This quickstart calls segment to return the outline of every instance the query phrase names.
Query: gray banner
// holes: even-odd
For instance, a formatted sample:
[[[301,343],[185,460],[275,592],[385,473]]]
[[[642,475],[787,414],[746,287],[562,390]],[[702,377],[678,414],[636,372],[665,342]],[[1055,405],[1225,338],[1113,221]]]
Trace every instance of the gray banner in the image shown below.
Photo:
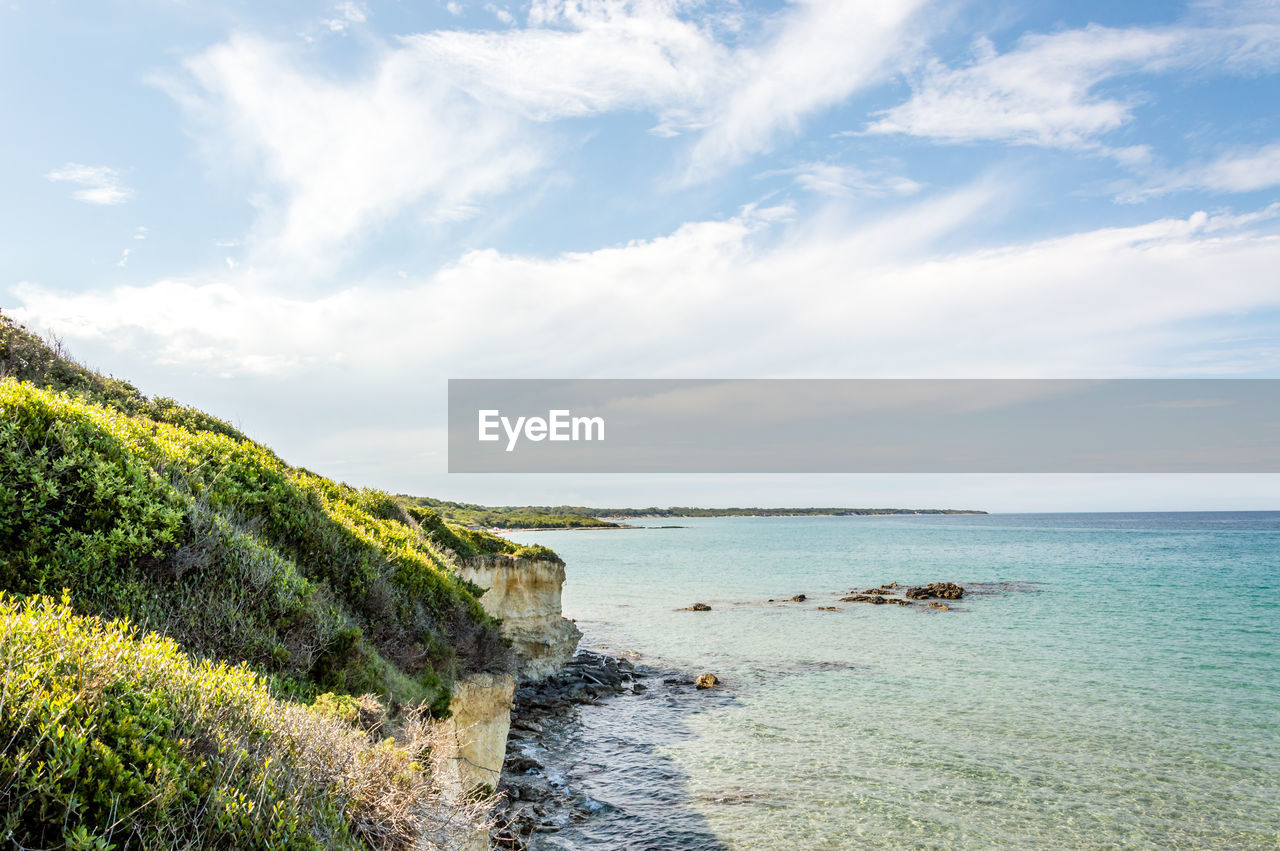
[[[972,380],[890,379],[640,380],[453,380],[449,381],[449,472],[616,473],[1280,473],[1280,379]]]

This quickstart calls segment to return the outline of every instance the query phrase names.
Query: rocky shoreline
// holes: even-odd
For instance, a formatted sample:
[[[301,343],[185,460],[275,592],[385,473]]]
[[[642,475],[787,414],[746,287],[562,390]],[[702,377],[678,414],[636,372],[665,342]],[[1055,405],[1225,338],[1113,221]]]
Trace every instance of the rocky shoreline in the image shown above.
[[[539,759],[537,745],[550,733],[563,731],[575,706],[598,703],[612,696],[627,692],[640,693],[648,688],[641,680],[657,677],[659,672],[633,664],[627,660],[581,649],[562,669],[540,681],[526,683],[516,690],[499,793],[501,799],[495,813],[497,824],[491,836],[496,848],[528,849],[530,835],[556,833],[571,823],[583,821],[601,808],[599,803],[568,788],[561,777]]]
[[[551,757],[547,745],[573,739],[578,707],[599,704],[624,695],[689,694],[723,685],[712,673],[695,676],[683,672],[662,670],[590,650],[580,650],[563,668],[542,680],[521,685],[515,692],[511,723],[499,792],[499,803],[495,811],[496,825],[490,837],[495,848],[522,849],[536,847],[537,837],[555,834],[605,811],[611,807],[572,787],[563,767]]]

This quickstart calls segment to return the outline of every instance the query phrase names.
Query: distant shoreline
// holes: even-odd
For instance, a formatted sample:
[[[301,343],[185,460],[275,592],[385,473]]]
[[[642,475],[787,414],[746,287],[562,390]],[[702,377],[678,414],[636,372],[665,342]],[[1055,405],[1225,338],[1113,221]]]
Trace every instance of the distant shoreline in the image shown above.
[[[636,519],[694,519],[714,517],[806,517],[911,516],[985,515],[990,513],[983,510],[932,509],[745,509],[730,508],[726,509],[692,509],[695,513],[679,513],[687,510],[681,509],[653,512],[592,515],[599,520],[613,522]]]
[[[990,512],[979,510],[907,510],[903,509],[877,510],[834,510],[830,511],[797,509],[792,511],[761,509],[709,509],[703,514],[683,514],[661,513],[592,516],[599,524],[548,526],[487,526],[483,528],[492,533],[505,534],[525,532],[659,529],[687,528],[680,525],[668,525],[652,526],[624,522],[630,520],[653,519],[706,519],[731,517],[754,518],[837,517],[930,516],[987,516]]]

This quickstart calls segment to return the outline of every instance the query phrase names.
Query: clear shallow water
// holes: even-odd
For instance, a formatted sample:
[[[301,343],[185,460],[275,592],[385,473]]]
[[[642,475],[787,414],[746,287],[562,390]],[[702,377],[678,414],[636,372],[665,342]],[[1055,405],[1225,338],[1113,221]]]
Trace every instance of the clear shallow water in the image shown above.
[[[563,606],[585,632],[584,643],[616,652],[636,651],[653,663],[719,674],[727,686],[714,694],[667,695],[665,689],[584,711],[577,741],[565,744],[575,777],[615,815],[563,836],[563,844],[643,847],[824,848],[863,847],[1279,847],[1280,843],[1280,513],[833,518],[738,518],[680,521],[682,529],[540,532],[514,536],[554,547],[569,563]],[[948,612],[834,602],[838,595],[887,582],[1016,583],[1008,593],[968,595]],[[713,605],[710,613],[675,612],[697,600]],[[802,592],[806,603],[767,604]],[[614,757],[629,770],[609,770]]]

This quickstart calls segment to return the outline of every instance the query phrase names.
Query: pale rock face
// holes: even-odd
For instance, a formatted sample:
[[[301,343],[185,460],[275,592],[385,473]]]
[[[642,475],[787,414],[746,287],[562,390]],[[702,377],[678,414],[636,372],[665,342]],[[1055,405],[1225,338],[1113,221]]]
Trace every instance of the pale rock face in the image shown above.
[[[452,715],[440,724],[444,742],[433,761],[433,770],[437,772],[442,788],[451,800],[460,800],[478,787],[488,786],[491,792],[499,783],[506,747],[515,683],[511,674],[479,673],[455,682],[450,707]],[[455,851],[486,851],[491,847],[487,831],[459,838]]]
[[[561,592],[565,576],[564,565],[553,561],[524,559],[506,555],[498,555],[463,560],[459,572],[462,577],[487,590],[479,600],[487,613],[503,620],[502,633],[512,640],[517,662],[518,678],[523,681],[543,679],[560,668],[574,656],[581,633],[575,625],[562,616]]]
[[[506,674],[479,673],[455,682],[450,708],[452,715],[442,725],[449,751],[442,767],[444,786],[455,794],[465,794],[479,786],[496,787],[500,779],[510,721],[510,715],[515,684],[512,675]]]

